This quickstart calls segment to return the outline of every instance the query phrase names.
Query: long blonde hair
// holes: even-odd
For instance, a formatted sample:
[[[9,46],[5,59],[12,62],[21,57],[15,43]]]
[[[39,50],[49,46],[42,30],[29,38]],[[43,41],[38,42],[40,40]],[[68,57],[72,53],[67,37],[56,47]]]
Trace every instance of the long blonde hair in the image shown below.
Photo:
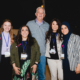
[[[3,22],[3,24],[1,26],[1,33],[4,31],[3,26],[4,22],[10,22],[11,23],[11,27],[10,32],[9,30],[11,41],[11,45],[13,42],[13,29],[12,31],[13,28],[11,20],[7,19],[6,18]]]

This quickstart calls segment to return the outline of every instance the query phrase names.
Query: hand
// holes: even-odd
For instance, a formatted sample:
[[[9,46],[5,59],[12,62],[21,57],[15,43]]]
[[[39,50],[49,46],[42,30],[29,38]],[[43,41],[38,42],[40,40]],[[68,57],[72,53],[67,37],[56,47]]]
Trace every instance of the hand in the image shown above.
[[[14,68],[15,74],[20,75],[21,74],[20,69],[21,68],[15,67]]]
[[[79,74],[80,72],[80,64],[78,64],[75,70],[76,74]]]
[[[33,68],[32,72],[35,73],[37,68],[37,65],[34,64],[31,68]]]

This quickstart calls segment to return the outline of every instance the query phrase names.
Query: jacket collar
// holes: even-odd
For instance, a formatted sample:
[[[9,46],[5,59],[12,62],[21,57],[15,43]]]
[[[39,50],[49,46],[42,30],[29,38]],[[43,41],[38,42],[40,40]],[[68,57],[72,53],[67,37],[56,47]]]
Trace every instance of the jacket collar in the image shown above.
[[[43,19],[43,24],[45,24],[45,21]],[[36,19],[34,20],[35,22],[36,24]]]

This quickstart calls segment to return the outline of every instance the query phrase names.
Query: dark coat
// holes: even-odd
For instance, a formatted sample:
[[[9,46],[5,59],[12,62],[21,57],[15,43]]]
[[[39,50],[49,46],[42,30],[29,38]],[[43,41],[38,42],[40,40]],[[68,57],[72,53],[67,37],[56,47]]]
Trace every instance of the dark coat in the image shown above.
[[[32,70],[31,66],[34,65],[35,62],[40,62],[40,54],[41,56],[40,51],[37,41],[34,39],[34,43],[31,47],[31,54],[30,67],[30,72],[32,72]],[[18,45],[14,42],[11,47],[11,52],[10,50],[11,56],[11,64],[15,63],[17,67],[21,68],[20,67],[19,57],[18,50]]]

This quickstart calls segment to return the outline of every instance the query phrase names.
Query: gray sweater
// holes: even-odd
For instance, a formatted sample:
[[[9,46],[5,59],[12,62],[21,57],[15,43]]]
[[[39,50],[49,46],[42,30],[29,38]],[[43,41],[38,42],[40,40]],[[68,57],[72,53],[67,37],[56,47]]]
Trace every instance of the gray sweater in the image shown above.
[[[39,45],[40,49],[41,56],[45,56],[46,50],[46,42],[45,38],[46,36],[46,32],[47,32],[49,28],[49,24],[47,22],[43,21],[43,22],[44,23],[39,26],[36,22],[35,20],[32,20],[30,21],[26,24],[29,28],[31,32],[33,38],[34,37],[36,39]]]

